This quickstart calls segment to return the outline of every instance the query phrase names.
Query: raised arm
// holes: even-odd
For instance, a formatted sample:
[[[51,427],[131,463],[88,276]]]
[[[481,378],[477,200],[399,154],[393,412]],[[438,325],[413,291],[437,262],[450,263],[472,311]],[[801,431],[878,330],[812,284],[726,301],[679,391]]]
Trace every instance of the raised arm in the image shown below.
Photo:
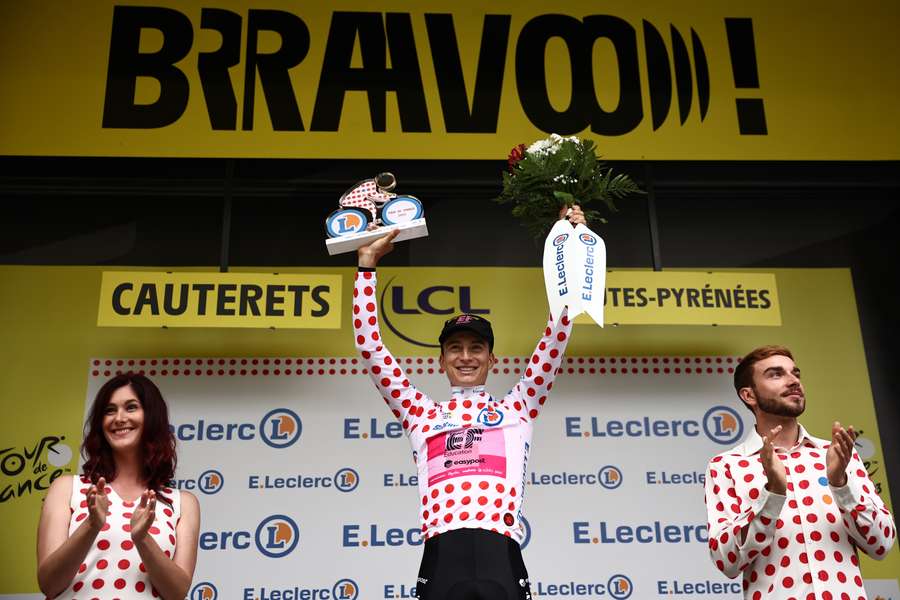
[[[526,412],[532,420],[538,416],[558,372],[571,334],[572,324],[567,315],[567,310],[563,310],[556,320],[550,316],[542,337],[538,343],[520,380],[507,396],[514,402],[524,406]],[[559,219],[568,219],[573,226],[586,223],[584,214],[578,204],[571,207],[562,207],[559,214]]]
[[[377,280],[375,269],[380,258],[393,249],[393,240],[400,231],[396,230],[358,250],[360,271],[356,273],[353,297],[353,323],[356,346],[373,382],[406,432],[411,433],[420,426],[416,422],[431,405],[431,401],[410,383],[405,372],[396,359],[385,346],[381,338],[377,312]]]

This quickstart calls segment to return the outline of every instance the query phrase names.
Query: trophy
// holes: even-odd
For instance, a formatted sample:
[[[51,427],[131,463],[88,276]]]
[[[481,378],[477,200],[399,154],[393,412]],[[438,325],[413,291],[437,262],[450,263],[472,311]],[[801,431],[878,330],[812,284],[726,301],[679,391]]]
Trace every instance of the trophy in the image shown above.
[[[408,195],[399,195],[392,193],[397,183],[393,173],[380,173],[375,178],[360,181],[345,192],[339,200],[339,208],[331,213],[325,220],[326,232],[330,238],[325,241],[329,256],[352,251],[369,243],[395,229],[399,229],[400,233],[394,241],[401,241],[423,237],[428,235],[422,204],[416,197]]]

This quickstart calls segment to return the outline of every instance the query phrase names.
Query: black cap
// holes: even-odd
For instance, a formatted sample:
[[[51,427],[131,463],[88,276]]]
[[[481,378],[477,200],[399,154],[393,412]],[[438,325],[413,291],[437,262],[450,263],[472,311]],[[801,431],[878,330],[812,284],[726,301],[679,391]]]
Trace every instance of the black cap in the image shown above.
[[[444,343],[452,334],[461,331],[470,331],[487,340],[491,352],[494,345],[494,336],[490,322],[486,319],[477,315],[469,314],[460,314],[446,321],[439,337],[439,342],[442,347]]]

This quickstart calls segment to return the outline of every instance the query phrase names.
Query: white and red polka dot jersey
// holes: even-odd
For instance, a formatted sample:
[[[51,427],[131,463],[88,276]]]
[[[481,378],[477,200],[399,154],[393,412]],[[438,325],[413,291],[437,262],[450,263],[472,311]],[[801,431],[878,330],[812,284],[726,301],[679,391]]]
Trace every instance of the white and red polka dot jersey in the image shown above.
[[[893,518],[879,497],[855,451],[847,469],[847,484],[841,488],[830,487],[826,474],[826,453],[831,441],[811,437],[801,425],[799,442],[789,450],[775,449],[787,472],[786,496],[769,493],[765,488],[767,481],[759,455],[763,440],[754,429],[742,444],[713,458],[707,468],[705,489],[709,528],[709,550],[716,567],[731,579],[743,573],[744,597],[752,599],[833,600],[865,600],[866,596],[859,568],[857,548],[876,559],[884,558],[897,536]],[[743,542],[740,533],[745,526],[747,531]]]
[[[521,543],[523,539],[522,508],[525,475],[532,441],[533,425],[540,412],[559,369],[572,326],[564,312],[556,323],[551,319],[521,379],[502,400],[496,400],[481,386],[473,388],[452,388],[449,402],[434,402],[410,383],[405,372],[381,342],[376,309],[376,278],[374,272],[358,272],[354,291],[354,329],[357,347],[373,381],[408,436],[417,464],[420,499],[419,519],[424,538],[460,528],[480,528],[504,534]]]
[[[139,499],[133,502],[125,502],[107,485],[106,490],[109,501],[109,511],[106,522],[69,586],[57,599],[71,600],[78,599],[101,599],[152,598],[160,596],[152,586],[147,572],[131,539],[130,524],[132,512],[139,503]],[[163,495],[172,501],[171,506],[158,498],[156,508],[156,519],[149,532],[164,553],[171,558],[176,550],[176,528],[180,515],[180,491],[163,488]],[[70,506],[72,514],[69,529],[70,536],[88,516],[85,492],[90,486],[89,479],[74,477]]]

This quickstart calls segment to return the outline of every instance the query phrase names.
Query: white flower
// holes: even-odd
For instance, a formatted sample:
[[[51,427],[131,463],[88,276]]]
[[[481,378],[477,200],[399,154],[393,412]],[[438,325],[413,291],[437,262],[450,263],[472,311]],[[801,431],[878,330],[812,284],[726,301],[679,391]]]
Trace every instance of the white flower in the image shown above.
[[[526,149],[526,153],[537,156],[541,156],[547,154],[553,154],[558,150],[563,141],[571,141],[580,144],[581,140],[575,136],[563,137],[557,134],[553,133],[548,138],[534,142]]]

